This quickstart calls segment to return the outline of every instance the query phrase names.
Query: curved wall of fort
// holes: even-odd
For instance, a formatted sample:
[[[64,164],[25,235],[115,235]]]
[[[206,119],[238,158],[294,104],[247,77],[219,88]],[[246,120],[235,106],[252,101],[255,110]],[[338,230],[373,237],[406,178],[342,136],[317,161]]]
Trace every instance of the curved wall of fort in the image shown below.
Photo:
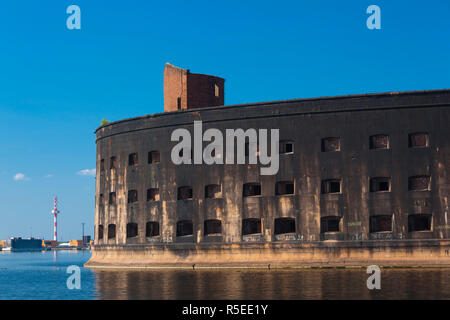
[[[361,95],[284,101],[180,110],[119,121],[101,127],[96,131],[97,157],[95,223],[95,244],[89,266],[190,266],[251,266],[366,265],[375,263],[382,265],[450,265],[450,226],[449,222],[450,186],[450,90],[426,91]],[[179,142],[171,141],[171,134],[175,129],[186,128],[194,138],[193,125],[198,120],[202,121],[203,131],[213,127],[223,132],[227,129],[279,129],[279,171],[274,175],[260,175],[261,164],[173,164],[170,151]]]

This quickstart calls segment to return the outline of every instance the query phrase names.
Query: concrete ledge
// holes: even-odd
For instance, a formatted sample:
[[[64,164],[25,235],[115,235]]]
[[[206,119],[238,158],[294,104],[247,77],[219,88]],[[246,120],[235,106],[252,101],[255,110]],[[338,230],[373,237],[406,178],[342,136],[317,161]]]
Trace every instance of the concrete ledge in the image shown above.
[[[86,267],[107,268],[249,268],[277,268],[334,267],[361,267],[375,264],[384,267],[450,267],[450,240],[367,240],[365,241],[343,241],[268,243],[243,243],[221,244],[215,243],[203,244],[180,243],[121,245],[110,245],[94,246],[91,259],[85,264]]]

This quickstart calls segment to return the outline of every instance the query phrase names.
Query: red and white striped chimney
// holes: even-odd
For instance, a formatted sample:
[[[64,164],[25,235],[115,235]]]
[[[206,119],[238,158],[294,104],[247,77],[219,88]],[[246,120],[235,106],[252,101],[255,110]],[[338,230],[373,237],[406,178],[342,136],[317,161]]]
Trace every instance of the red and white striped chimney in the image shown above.
[[[55,197],[54,200],[54,207],[52,211],[52,213],[54,216],[54,240],[57,241],[57,216],[59,213],[58,209],[57,208],[57,197]]]

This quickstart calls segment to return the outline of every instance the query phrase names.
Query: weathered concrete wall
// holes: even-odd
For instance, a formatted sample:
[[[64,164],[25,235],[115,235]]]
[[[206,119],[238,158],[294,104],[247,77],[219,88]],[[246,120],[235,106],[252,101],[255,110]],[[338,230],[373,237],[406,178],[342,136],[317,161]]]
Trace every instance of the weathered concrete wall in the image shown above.
[[[119,263],[121,254],[126,261],[135,248],[108,249],[102,245],[148,244],[148,251],[165,261],[180,262],[169,254],[171,247],[182,241],[198,246],[189,262],[202,261],[221,263],[240,256],[250,260],[272,263],[286,248],[272,247],[288,240],[303,246],[309,242],[329,243],[321,240],[354,240],[356,247],[370,245],[369,239],[383,244],[378,258],[390,259],[390,244],[403,239],[450,239],[450,227],[448,220],[450,189],[450,90],[368,95],[283,101],[245,105],[209,108],[145,116],[116,122],[97,129],[97,189],[95,250],[91,262],[106,263],[107,258]],[[193,120],[203,120],[203,131],[209,128],[225,129],[248,128],[280,129],[280,140],[293,141],[294,153],[280,155],[280,170],[276,176],[260,176],[259,165],[174,165],[170,158],[171,148],[177,143],[170,141],[171,132],[177,128],[187,128],[193,135]],[[413,213],[432,214],[430,231],[408,232],[408,215]],[[393,232],[370,233],[369,226],[370,215],[393,215]],[[274,237],[274,218],[295,217],[296,233]],[[426,175],[431,177],[430,191],[408,191],[408,176]],[[247,236],[241,235],[243,218],[262,218],[262,234]],[[390,192],[370,193],[369,182],[371,177],[391,177]],[[320,218],[326,216],[341,216],[340,231],[321,233]],[[370,150],[369,136],[386,133],[390,138],[390,150]],[[408,133],[425,132],[429,134],[429,146],[425,148],[409,148]],[[222,235],[213,237],[203,235],[203,224],[206,219],[218,219],[222,221]],[[342,189],[340,194],[321,194],[321,180],[342,179]],[[193,220],[194,236],[176,237],[176,223],[181,220]],[[243,183],[261,182],[261,197],[242,198]],[[327,137],[340,137],[340,152],[321,152],[321,140]],[[276,181],[294,181],[294,195],[275,196]],[[204,197],[204,187],[209,184],[219,184],[222,188],[222,198],[212,199]],[[149,221],[160,222],[160,236],[145,238],[145,224]],[[181,186],[193,186],[193,200],[177,200],[177,189]],[[247,254],[246,248],[260,242],[271,248],[256,256]],[[150,188],[160,188],[160,201],[146,202],[146,191]],[[126,238],[126,225],[130,221],[139,225],[138,237]],[[420,253],[421,241],[404,250],[415,253],[413,259],[426,261]],[[160,163],[147,164],[147,154],[154,150],[160,151]],[[290,259],[307,262],[310,257],[297,249]],[[127,203],[128,190],[138,190],[138,202],[131,204]],[[202,251],[210,246],[227,245],[227,256],[219,251]],[[116,224],[117,234],[115,239],[107,239],[108,224]],[[128,155],[137,152],[139,160],[138,166],[128,166]],[[117,205],[108,205],[108,192],[116,192]],[[117,169],[109,170],[109,159],[113,156],[117,158]],[[319,249],[320,261],[325,261],[329,251]],[[103,225],[105,232],[102,241],[98,237],[98,225]],[[152,243],[162,243],[164,259],[159,250],[152,247]],[[357,259],[363,259],[372,252],[362,250]],[[100,207],[98,200],[100,194],[104,194],[105,204]],[[399,260],[405,259],[402,252],[393,249]],[[105,170],[100,170],[100,160],[104,158]],[[142,261],[154,262],[146,256]]]
[[[269,268],[292,267],[331,266],[366,266],[375,264],[381,266],[450,266],[450,241],[422,240],[389,240],[375,241],[366,241],[314,242],[304,242],[225,244],[182,244],[107,246],[96,246],[93,252],[93,256],[86,266],[95,267],[182,267],[187,268],[218,267],[256,267]]]

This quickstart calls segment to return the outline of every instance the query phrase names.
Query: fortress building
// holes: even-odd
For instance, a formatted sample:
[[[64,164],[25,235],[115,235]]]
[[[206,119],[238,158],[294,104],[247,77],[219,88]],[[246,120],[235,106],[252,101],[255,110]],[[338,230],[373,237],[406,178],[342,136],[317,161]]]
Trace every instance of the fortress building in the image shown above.
[[[164,73],[164,112],[110,123],[96,129],[97,160],[95,222],[95,244],[88,266],[179,267],[271,267],[400,265],[405,266],[450,265],[450,90],[396,92],[302,99],[224,106],[224,79],[190,72],[167,64]],[[202,121],[203,129],[216,128],[223,132],[227,129],[279,129],[279,171],[274,175],[260,175],[260,164],[173,164],[170,151],[178,142],[171,141],[171,132],[182,127],[193,134],[194,123],[197,119]]]

